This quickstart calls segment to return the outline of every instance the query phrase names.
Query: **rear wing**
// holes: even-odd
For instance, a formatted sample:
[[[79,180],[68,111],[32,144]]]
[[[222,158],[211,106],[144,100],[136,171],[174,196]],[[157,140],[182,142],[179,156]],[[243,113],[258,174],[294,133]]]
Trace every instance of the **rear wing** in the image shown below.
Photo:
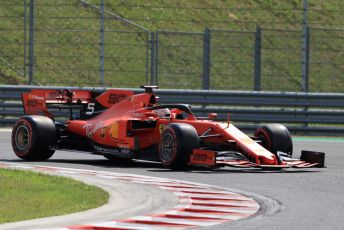
[[[111,89],[103,93],[98,92],[94,91],[82,90],[71,90],[67,89],[59,90],[34,89],[26,93],[22,93],[22,98],[24,113],[28,115],[41,115],[49,117],[54,119],[54,115],[48,111],[49,107],[66,108],[70,109],[74,108],[78,108],[81,112],[81,113],[91,115],[98,110],[104,110],[111,107],[111,106],[128,97],[134,95],[133,91],[123,90],[119,90]]]

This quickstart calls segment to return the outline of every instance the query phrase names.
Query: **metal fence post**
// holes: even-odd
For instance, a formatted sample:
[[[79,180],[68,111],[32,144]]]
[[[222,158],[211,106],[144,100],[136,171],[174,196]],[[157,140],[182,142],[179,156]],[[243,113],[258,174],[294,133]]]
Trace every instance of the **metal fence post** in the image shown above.
[[[209,28],[205,28],[204,34],[203,45],[203,80],[202,89],[209,90],[210,88],[210,65],[211,65],[210,61],[210,57],[211,45],[210,47],[211,39],[211,31]]]
[[[308,6],[308,1],[306,0],[304,0],[303,17],[303,26],[302,37],[303,41],[302,52],[302,91],[307,92],[309,91],[309,29],[307,20]]]
[[[28,84],[31,85],[33,81],[34,77],[34,16],[35,0],[30,0],[30,4],[29,9],[30,7],[29,24],[29,68],[28,72],[29,75]]]
[[[146,61],[145,66],[146,64],[145,69],[145,75],[146,79],[144,80],[146,80],[145,84],[149,85],[149,49],[150,45],[149,40],[149,32],[147,31],[145,31],[146,46],[145,63]]]
[[[151,79],[151,85],[154,85],[155,81],[154,77],[155,65],[155,33],[153,32],[151,32],[150,44],[151,60],[150,72],[152,73],[150,73]]]
[[[303,3],[304,3],[303,10],[303,29],[302,34],[303,41],[302,54],[302,90],[305,92],[309,92],[309,37],[308,16],[308,0],[304,0]],[[309,125],[307,121],[308,119],[308,113],[306,113],[304,126],[307,127]],[[303,111],[307,112],[308,110],[308,106],[305,106],[303,110]]]
[[[155,80],[154,85],[158,85],[158,65],[159,57],[158,53],[159,43],[159,33],[160,32],[156,31],[155,36],[155,51],[154,49],[155,53],[155,72],[154,77],[155,75]]]
[[[24,23],[23,28],[24,32],[23,41],[23,74],[25,79],[27,75],[26,73],[27,63],[26,57],[27,55],[26,51],[27,52],[26,42],[27,38],[27,0],[24,0]]]
[[[5,114],[6,107],[2,107],[1,111],[2,115],[1,117],[3,121],[4,120],[5,120],[6,117]],[[1,89],[1,94],[4,95],[6,94],[6,90],[4,88],[2,91]],[[4,98],[0,100],[0,103],[4,104],[5,103],[5,99]],[[0,125],[3,127],[6,125],[4,124]]]
[[[104,10],[104,0],[101,0],[100,3],[100,9],[99,7],[100,13],[100,77],[99,82],[100,86],[105,86],[104,71],[104,52],[105,54],[104,47]]]
[[[303,31],[303,46],[302,51],[303,55],[302,66],[302,90],[305,92],[309,92],[309,30],[310,30],[308,26],[306,26]]]
[[[254,61],[254,90],[256,91],[260,91],[261,89],[261,30],[260,26],[257,26],[256,29],[255,38],[255,42]]]

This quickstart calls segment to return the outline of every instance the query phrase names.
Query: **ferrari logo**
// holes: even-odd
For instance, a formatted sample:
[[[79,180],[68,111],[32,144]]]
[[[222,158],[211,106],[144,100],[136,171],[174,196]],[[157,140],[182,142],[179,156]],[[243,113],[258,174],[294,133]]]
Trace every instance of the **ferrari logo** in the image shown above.
[[[162,133],[165,129],[166,126],[163,124],[162,123],[159,127],[159,131],[161,135]]]

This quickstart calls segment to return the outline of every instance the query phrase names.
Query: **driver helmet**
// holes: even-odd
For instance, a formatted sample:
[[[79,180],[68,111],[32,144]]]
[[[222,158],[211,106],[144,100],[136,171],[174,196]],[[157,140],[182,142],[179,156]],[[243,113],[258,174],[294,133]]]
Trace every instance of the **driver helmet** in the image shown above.
[[[171,113],[169,109],[167,108],[163,108],[165,109],[157,109],[156,111],[158,119],[159,118],[169,118],[167,119],[171,118]]]

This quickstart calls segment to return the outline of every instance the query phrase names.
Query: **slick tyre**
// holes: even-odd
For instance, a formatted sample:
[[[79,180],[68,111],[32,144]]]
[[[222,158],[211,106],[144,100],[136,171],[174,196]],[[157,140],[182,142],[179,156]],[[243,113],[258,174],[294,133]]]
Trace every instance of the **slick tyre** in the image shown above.
[[[284,125],[278,124],[266,124],[266,125],[259,126],[255,132],[254,136],[261,140],[262,146],[271,152],[275,154],[277,154],[278,151],[283,152],[291,156],[292,156],[293,149],[293,145],[291,136],[289,131]]]
[[[199,148],[199,137],[195,128],[189,124],[175,123],[170,123],[165,129],[162,134],[159,145],[159,156],[162,163],[165,167],[170,168],[176,170],[186,169],[192,153],[193,149]]]
[[[12,147],[16,155],[20,158],[27,161],[41,161],[49,159],[53,155],[55,151],[48,148],[52,145],[56,143],[56,130],[54,122],[50,118],[43,116],[39,116],[34,115],[30,116],[24,116],[18,119],[13,128],[12,133],[11,139]]]

